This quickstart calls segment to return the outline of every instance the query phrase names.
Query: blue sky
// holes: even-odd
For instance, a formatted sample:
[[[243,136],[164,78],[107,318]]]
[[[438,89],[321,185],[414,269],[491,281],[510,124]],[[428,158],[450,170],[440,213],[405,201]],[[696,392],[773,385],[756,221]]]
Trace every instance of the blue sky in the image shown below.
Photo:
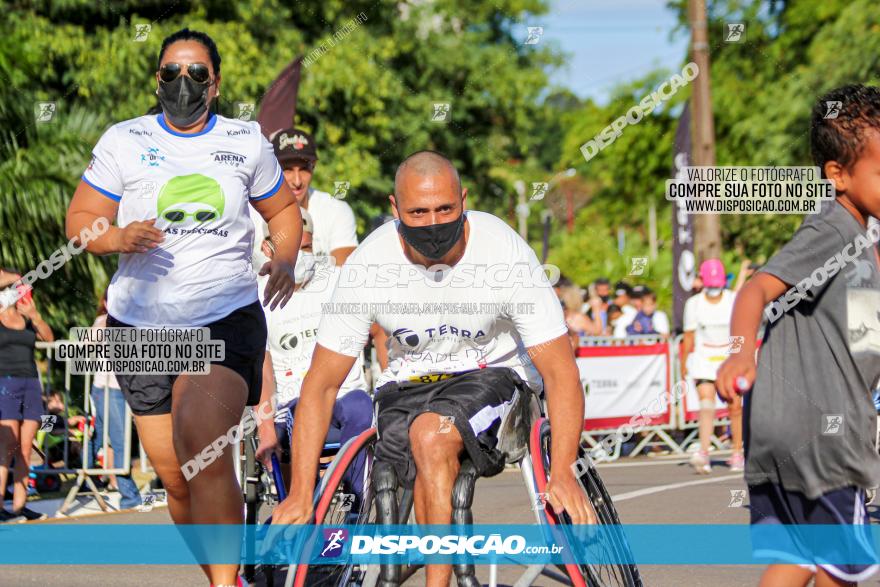
[[[666,0],[552,0],[550,13],[536,18],[534,23],[525,24],[544,27],[542,42],[551,43],[568,54],[568,65],[552,74],[551,81],[569,88],[581,97],[591,97],[604,105],[615,85],[635,79],[659,67],[674,70],[680,68],[687,54],[688,37],[684,31],[679,31],[673,38],[671,34],[677,23],[675,14],[666,7]]]

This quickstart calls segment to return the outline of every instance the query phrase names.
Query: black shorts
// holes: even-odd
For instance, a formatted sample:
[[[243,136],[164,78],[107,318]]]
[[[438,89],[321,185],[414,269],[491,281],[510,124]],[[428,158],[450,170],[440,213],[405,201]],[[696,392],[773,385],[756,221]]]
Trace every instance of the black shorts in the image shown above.
[[[866,580],[880,568],[874,551],[865,501],[864,491],[855,487],[847,487],[830,491],[814,499],[809,499],[802,493],[787,490],[777,484],[768,482],[762,484],[749,486],[749,503],[754,553],[756,557],[785,561],[811,567],[819,566],[838,579],[854,582]]]
[[[396,383],[388,383],[379,388],[374,397],[378,435],[376,459],[391,463],[395,469],[399,480],[405,487],[413,487],[416,471],[410,445],[409,429],[413,421],[421,414],[431,412],[451,418],[445,425],[454,425],[463,439],[465,450],[481,476],[492,476],[502,472],[506,459],[498,449],[497,434],[504,416],[508,412],[517,389],[525,389],[525,384],[513,369],[496,367],[472,371],[440,381],[402,388]]]
[[[223,340],[225,344],[225,355],[222,361],[211,362],[233,370],[243,378],[248,388],[247,406],[259,404],[262,384],[262,368],[267,338],[267,328],[264,314],[259,300],[205,326],[210,329],[210,339]],[[173,385],[179,375],[143,374],[116,374],[117,380],[134,415],[157,415],[171,413]],[[107,327],[131,327],[108,315]]]

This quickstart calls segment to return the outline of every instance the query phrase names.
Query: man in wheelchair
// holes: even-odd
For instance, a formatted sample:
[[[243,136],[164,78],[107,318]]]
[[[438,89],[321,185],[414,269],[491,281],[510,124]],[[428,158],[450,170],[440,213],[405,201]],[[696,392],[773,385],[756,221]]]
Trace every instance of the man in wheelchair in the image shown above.
[[[274,421],[264,419],[259,426],[259,444],[255,457],[270,469],[270,456],[273,451],[279,452],[285,484],[290,482],[290,442],[294,412],[300,393],[302,382],[311,360],[323,304],[329,303],[340,273],[331,260],[314,257],[312,247],[314,227],[312,216],[302,207],[303,233],[295,269],[295,291],[288,304],[273,310],[265,309],[268,332],[268,340],[263,369],[263,397],[273,397],[276,406]],[[334,406],[326,442],[341,445],[370,427],[372,420],[372,402],[366,390],[362,357],[359,355],[342,383]],[[264,242],[263,253],[271,259],[273,250],[269,239]],[[355,493],[359,494],[358,479],[353,479]]]
[[[312,361],[304,381],[293,430],[293,475],[290,494],[274,511],[273,524],[303,524],[312,522],[315,472],[337,393],[358,357],[374,320],[389,336],[389,364],[379,379],[374,403],[378,436],[371,480],[378,495],[400,484],[414,488],[413,503],[418,524],[451,524],[453,487],[463,461],[470,461],[479,476],[499,474],[505,464],[495,436],[519,384],[545,390],[553,429],[550,481],[546,489],[548,502],[557,513],[566,511],[575,525],[596,521],[572,469],[577,457],[584,412],[583,393],[560,305],[533,251],[508,225],[490,214],[465,210],[466,192],[451,161],[436,152],[422,151],[409,156],[398,168],[390,201],[396,220],[377,229],[356,250],[343,267],[331,308],[322,318]],[[452,568],[438,565],[426,569],[427,585],[448,585]]]

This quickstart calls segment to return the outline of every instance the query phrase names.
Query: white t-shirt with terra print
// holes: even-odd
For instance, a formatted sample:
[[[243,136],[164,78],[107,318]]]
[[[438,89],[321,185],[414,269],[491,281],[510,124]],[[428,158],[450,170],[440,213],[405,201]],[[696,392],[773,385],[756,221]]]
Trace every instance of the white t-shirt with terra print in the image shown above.
[[[248,212],[248,202],[273,196],[281,188],[282,172],[270,143],[261,134],[259,124],[212,115],[201,133],[184,134],[171,130],[161,114],[144,116],[116,124],[106,131],[94,148],[91,162],[82,179],[107,197],[119,203],[116,224],[122,228],[132,222],[156,218],[156,227],[165,232],[165,241],[147,253],[119,254],[119,265],[108,290],[108,311],[114,318],[134,326],[149,327],[174,326],[205,326],[257,300],[257,283],[251,260],[254,227]]]
[[[688,374],[693,379],[715,380],[718,368],[729,355],[730,341],[730,323],[736,294],[730,290],[722,290],[721,300],[714,304],[708,300],[704,292],[691,296],[684,305],[683,328],[685,332],[694,331],[694,350],[689,357]]]
[[[274,311],[264,306],[268,329],[268,350],[271,356],[276,382],[275,400],[278,407],[286,405],[299,397],[303,380],[310,366],[317,338],[318,329],[324,307],[331,300],[340,269],[331,267],[325,272],[318,272],[300,289],[295,292],[285,307],[276,307]],[[351,370],[339,390],[337,398],[357,389],[368,390],[364,375],[363,355],[359,354]],[[283,410],[276,410],[276,420],[281,421],[286,417]],[[264,290],[267,278],[260,278],[260,290]]]
[[[567,329],[559,302],[534,252],[516,232],[500,219],[488,213],[467,210],[466,216],[470,231],[463,258],[453,267],[440,271],[430,271],[409,261],[405,256],[398,231],[398,221],[390,222],[378,228],[360,245],[343,266],[331,306],[321,319],[317,342],[329,350],[355,357],[366,343],[371,323],[376,322],[389,334],[389,364],[376,383],[376,388],[392,380],[404,387],[440,380],[452,374],[499,366],[510,367],[535,390],[543,388],[540,376],[524,350],[567,334]]]

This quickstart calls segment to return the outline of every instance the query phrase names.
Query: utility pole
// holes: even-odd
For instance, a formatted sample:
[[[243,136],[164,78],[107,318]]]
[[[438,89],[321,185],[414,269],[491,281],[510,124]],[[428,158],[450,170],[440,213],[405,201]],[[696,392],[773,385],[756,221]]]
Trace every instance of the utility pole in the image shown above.
[[[689,17],[692,33],[692,58],[700,70],[693,82],[692,100],[693,104],[693,166],[715,166],[715,145],[712,106],[707,17],[705,0],[689,0]],[[698,261],[720,256],[721,250],[720,219],[718,214],[696,214],[694,218],[694,252]]]

